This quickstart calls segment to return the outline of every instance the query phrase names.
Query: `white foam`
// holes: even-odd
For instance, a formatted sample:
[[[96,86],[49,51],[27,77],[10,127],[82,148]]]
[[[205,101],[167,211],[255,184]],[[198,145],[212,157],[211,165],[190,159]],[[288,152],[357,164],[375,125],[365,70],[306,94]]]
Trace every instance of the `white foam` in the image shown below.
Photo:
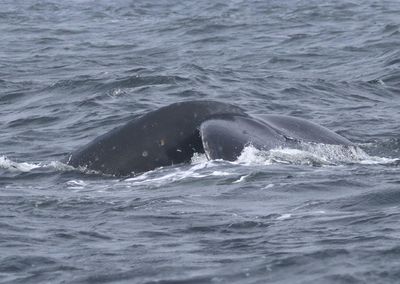
[[[250,145],[244,148],[241,154],[237,159],[235,162],[240,164],[249,165],[269,165],[272,163],[271,162],[268,157],[268,152],[259,150],[254,147]]]
[[[249,175],[245,175],[241,176],[238,180],[231,182],[234,183],[239,183],[245,181],[246,179]]]
[[[54,168],[55,170],[62,171],[72,171],[77,169],[71,166],[66,164],[59,161],[52,161],[50,162],[41,166],[44,168]]]
[[[367,164],[389,164],[400,160],[382,157],[371,156],[357,146],[332,145],[313,143],[301,143],[298,149],[288,148],[278,148],[267,151],[259,150],[250,145],[250,146],[245,147],[241,154],[235,162],[242,165],[270,165],[275,163],[290,164],[319,165],[335,165],[352,163]]]
[[[326,215],[326,211],[324,210],[317,210],[319,211],[303,212],[297,212],[296,214],[290,213],[286,213],[282,214],[275,219],[277,220],[285,220],[293,218],[312,217],[317,217],[322,215]]]
[[[286,220],[291,218],[292,216],[292,214],[283,214],[275,219],[280,220]]]
[[[176,168],[172,168],[168,167],[164,168],[159,168],[125,180],[133,185],[146,185],[148,184],[156,187],[183,180],[192,178],[194,179],[198,179],[211,176],[228,176],[233,174],[233,173],[225,171],[216,170],[212,169],[217,166],[215,161],[210,161],[200,162],[199,160],[195,160],[195,163],[188,168],[182,170],[182,167]]]
[[[5,156],[0,156],[0,168],[15,172],[29,172],[36,169],[40,169],[51,168],[60,171],[67,171],[76,170],[71,166],[70,166],[58,161],[52,161],[48,163],[36,163],[20,162],[16,162],[11,160]]]
[[[194,153],[192,158],[191,159],[191,164],[203,164],[208,162],[208,160],[205,154],[198,153]]]
[[[82,180],[69,180],[71,181],[67,181],[66,184],[67,185],[69,189],[83,189],[87,184]]]
[[[84,186],[87,184],[82,180],[69,180],[71,181],[67,181],[67,185],[78,186]]]
[[[217,160],[208,161],[206,155],[195,153],[192,158],[190,166],[161,167],[124,180],[131,185],[142,185],[154,187],[164,186],[168,184],[189,179],[200,179],[213,176],[218,177],[237,175],[237,165],[244,165],[248,166],[259,165],[266,166],[279,163],[287,164],[324,165],[336,165],[346,163],[374,164],[379,163],[392,163],[395,159],[372,157],[365,153],[361,148],[336,145],[310,144],[303,143],[299,149],[285,148],[279,148],[268,151],[259,150],[251,146],[246,146],[236,161],[232,162]],[[250,174],[242,174],[233,183],[241,183],[246,181]],[[265,189],[271,188],[275,184],[266,184]]]
[[[171,199],[173,200],[168,200],[165,202],[170,203],[180,204],[184,203],[184,201],[177,199]]]
[[[34,169],[42,167],[40,165],[36,164],[29,163],[25,162],[18,163],[11,160],[4,156],[0,156],[0,168],[3,168],[11,171],[28,172]]]
[[[232,162],[214,160],[209,162],[205,154],[194,154],[191,160],[190,167],[182,166],[171,168],[172,167],[159,168],[125,180],[136,184],[153,183],[157,185],[183,180],[189,178],[203,178],[209,176],[229,176],[234,174],[235,170],[231,168],[226,170],[229,165],[242,165],[249,166],[260,165],[265,166],[279,163],[286,164],[321,165],[361,164],[365,165],[384,164],[389,164],[394,163],[400,160],[399,158],[389,158],[373,156],[369,155],[359,147],[353,146],[332,145],[313,143],[301,143],[297,149],[289,148],[278,148],[267,151],[259,150],[252,146],[246,146],[236,161]],[[0,156],[0,167],[9,171],[26,172],[41,168],[47,168],[54,169],[58,171],[73,171],[77,169],[71,166],[58,161],[53,161],[46,163],[38,163],[16,162],[9,159],[5,156]],[[243,175],[232,183],[244,182],[248,175]],[[77,168],[84,173],[100,173],[84,168]],[[225,170],[220,170],[222,164]],[[268,184],[265,188],[269,188]]]

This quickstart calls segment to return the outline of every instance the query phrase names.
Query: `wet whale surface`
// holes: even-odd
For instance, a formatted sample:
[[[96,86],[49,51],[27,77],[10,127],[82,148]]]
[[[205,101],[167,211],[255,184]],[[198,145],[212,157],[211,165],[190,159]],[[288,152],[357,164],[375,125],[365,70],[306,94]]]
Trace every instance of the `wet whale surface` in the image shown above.
[[[354,144],[345,138],[326,128],[303,119],[293,117],[276,115],[260,115],[258,120],[254,117],[232,116],[226,116],[222,118],[213,118],[204,122],[201,126],[200,131],[206,156],[210,159],[220,159],[232,161],[236,160],[240,155],[245,147],[250,145],[260,150],[268,151],[275,148],[299,148],[301,143],[312,143],[332,145],[354,146]]]
[[[323,127],[299,118],[275,115],[262,115],[257,118],[252,117],[239,107],[230,104],[214,101],[187,101],[172,104],[150,112],[135,118],[127,123],[97,138],[81,149],[71,154],[67,161],[69,165],[97,171],[102,173],[121,176],[148,171],[163,166],[168,166],[191,161],[194,153],[205,153],[208,159],[236,160],[245,147],[251,145],[257,149],[266,151],[276,148],[283,147],[296,148],[302,142],[307,142],[349,146],[353,144],[345,138]]]

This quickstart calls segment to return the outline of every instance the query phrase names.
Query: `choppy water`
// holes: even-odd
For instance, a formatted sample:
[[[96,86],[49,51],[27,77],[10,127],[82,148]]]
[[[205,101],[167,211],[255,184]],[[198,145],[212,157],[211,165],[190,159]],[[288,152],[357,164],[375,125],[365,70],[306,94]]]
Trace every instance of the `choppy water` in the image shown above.
[[[7,283],[317,283],[395,283],[400,276],[400,161],[400,1],[100,1],[0,0],[0,282]],[[79,172],[58,162],[73,150],[126,121],[135,114],[174,102],[193,99],[213,99],[240,105],[252,114],[286,114],[305,118],[334,130],[361,146],[356,152],[319,145],[302,150],[278,149],[263,153],[248,146],[236,162],[208,161],[202,156],[195,156],[191,164],[164,168],[126,179],[118,179]]]

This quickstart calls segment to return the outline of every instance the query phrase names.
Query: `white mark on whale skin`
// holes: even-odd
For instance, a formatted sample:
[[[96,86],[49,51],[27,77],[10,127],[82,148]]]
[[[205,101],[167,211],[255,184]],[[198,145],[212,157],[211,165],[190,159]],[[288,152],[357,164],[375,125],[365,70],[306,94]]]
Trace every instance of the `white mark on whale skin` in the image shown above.
[[[148,152],[147,151],[143,151],[142,154],[143,157],[147,157],[148,156]]]

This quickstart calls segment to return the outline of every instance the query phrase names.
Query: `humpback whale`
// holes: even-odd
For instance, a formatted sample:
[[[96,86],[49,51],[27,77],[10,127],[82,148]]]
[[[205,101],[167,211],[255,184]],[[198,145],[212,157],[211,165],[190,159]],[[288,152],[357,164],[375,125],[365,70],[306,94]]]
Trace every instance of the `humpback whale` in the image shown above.
[[[124,125],[120,126],[97,138],[82,148],[77,150],[70,155],[67,164],[117,176],[123,176],[152,170],[158,167],[190,162],[194,153],[204,153],[208,159],[220,159],[233,161],[239,157],[245,146],[251,145],[260,150],[268,150],[279,147],[297,147],[299,143],[305,142],[352,146],[353,143],[336,133],[324,127],[299,118],[280,115],[270,115],[250,116],[242,108],[226,103],[205,100],[180,102],[169,105],[136,117]]]

